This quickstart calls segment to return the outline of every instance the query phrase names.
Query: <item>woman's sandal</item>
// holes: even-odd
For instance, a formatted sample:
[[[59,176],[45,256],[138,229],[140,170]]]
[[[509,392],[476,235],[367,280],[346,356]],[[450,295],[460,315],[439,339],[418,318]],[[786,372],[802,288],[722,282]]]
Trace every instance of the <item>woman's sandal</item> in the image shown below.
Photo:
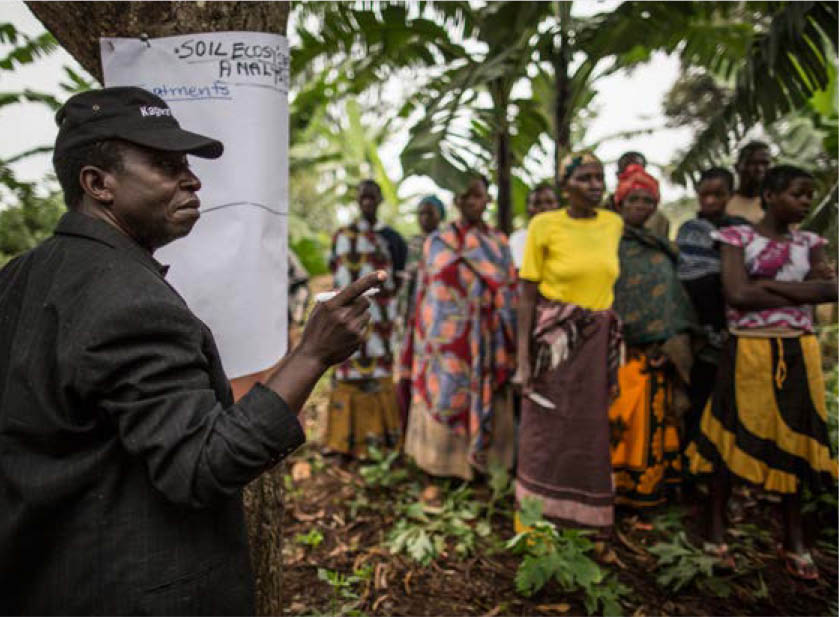
[[[714,557],[718,560],[720,568],[727,570],[734,570],[736,567],[736,563],[733,556],[729,550],[727,544],[723,543],[718,544],[709,542],[705,542],[703,545],[703,552]]]
[[[802,553],[792,553],[784,549],[782,545],[778,545],[778,552],[785,565],[786,570],[792,576],[801,580],[810,581],[818,580],[820,576],[818,569],[814,562],[812,555],[808,550]]]

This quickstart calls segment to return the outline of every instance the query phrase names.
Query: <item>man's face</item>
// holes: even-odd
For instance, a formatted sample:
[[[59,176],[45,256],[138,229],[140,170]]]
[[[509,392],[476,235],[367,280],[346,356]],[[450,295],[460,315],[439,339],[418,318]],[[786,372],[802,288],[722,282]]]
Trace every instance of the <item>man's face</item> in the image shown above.
[[[358,191],[357,200],[363,217],[369,221],[375,221],[378,207],[382,200],[381,192],[375,184],[365,182],[359,186]]]
[[[722,177],[712,177],[704,179],[697,187],[697,195],[701,213],[708,218],[715,219],[720,217],[724,214],[726,205],[731,196],[728,184]]]
[[[125,143],[122,154],[122,170],[106,173],[114,197],[109,210],[123,230],[144,248],[151,251],[188,234],[200,216],[199,210],[200,202],[196,194],[201,187],[200,181],[190,170],[185,154],[160,151]]]
[[[742,186],[755,188],[759,187],[767,171],[771,165],[771,157],[768,149],[761,148],[752,152],[739,164],[737,169],[740,179],[740,183]]]

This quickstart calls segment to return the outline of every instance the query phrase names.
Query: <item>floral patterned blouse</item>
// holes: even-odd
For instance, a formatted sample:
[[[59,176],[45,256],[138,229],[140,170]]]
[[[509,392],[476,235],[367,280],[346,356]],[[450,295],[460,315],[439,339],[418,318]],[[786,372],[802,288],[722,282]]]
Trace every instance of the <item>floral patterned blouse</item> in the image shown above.
[[[826,241],[815,233],[804,231],[792,230],[787,238],[781,241],[771,239],[762,235],[749,225],[737,225],[710,232],[713,238],[725,244],[742,248],[744,252],[744,262],[749,277],[753,279],[770,279],[780,281],[804,281],[810,270],[810,253],[813,248],[824,245]],[[812,308],[808,306],[793,306],[760,310],[743,311],[727,306],[728,325],[730,329],[786,328],[813,332]]]

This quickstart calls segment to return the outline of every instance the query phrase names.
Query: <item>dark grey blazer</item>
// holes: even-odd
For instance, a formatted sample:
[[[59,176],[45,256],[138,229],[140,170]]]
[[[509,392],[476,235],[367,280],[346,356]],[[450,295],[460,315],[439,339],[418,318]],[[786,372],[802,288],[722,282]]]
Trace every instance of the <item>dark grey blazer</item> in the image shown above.
[[[1,614],[252,614],[253,589],[241,495],[243,486],[305,441],[299,422],[276,393],[258,385],[235,405],[211,333],[164,280],[165,271],[148,253],[108,224],[71,211],[61,219],[54,236],[0,270],[0,605]]]

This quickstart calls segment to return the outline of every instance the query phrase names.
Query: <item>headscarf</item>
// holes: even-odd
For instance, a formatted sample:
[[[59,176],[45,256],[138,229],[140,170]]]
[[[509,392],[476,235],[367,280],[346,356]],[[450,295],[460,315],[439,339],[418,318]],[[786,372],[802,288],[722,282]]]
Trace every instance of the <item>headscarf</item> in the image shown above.
[[[445,207],[441,200],[435,195],[431,194],[424,197],[420,200],[419,206],[422,206],[422,204],[427,203],[431,204],[437,210],[439,217],[440,221],[445,221]]]
[[[658,181],[652,176],[646,172],[642,166],[638,164],[629,164],[618,177],[619,179],[618,186],[615,192],[615,204],[619,205],[630,192],[637,189],[642,189],[652,194],[658,203],[660,197]]]
[[[571,177],[575,169],[583,165],[594,163],[603,165],[600,160],[590,151],[581,151],[567,154],[561,161],[559,167],[559,172],[558,176],[560,185],[564,185],[567,180]]]

